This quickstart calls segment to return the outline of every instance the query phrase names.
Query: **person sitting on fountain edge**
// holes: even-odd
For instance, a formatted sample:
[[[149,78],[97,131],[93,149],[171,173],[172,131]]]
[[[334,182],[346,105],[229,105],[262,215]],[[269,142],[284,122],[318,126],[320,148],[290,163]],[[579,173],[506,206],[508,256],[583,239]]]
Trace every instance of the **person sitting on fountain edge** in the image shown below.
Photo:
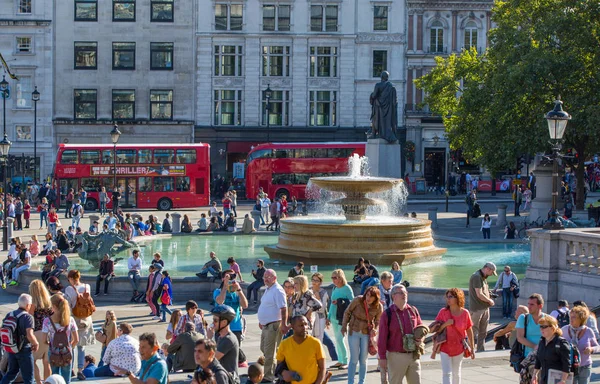
[[[222,267],[220,262],[216,256],[215,252],[210,252],[210,258],[211,260],[204,264],[203,268],[200,272],[196,274],[199,278],[206,278],[209,272],[210,272],[212,276],[217,278],[220,277],[221,271],[222,271]]]

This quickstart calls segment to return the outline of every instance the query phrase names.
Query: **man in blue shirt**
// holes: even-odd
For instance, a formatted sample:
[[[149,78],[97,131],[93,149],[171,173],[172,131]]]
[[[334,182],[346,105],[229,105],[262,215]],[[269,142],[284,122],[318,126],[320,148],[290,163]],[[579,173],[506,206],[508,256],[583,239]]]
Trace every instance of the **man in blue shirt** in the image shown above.
[[[239,367],[247,367],[247,359],[241,348],[243,329],[242,310],[248,308],[248,301],[236,278],[235,274],[233,270],[227,270],[222,273],[222,282],[221,287],[215,290],[213,294],[213,298],[216,304],[225,305],[231,307],[235,311],[236,315],[234,319],[229,325],[230,330],[234,333],[238,341],[240,347],[239,352]]]
[[[153,333],[143,333],[139,338],[139,350],[142,360],[142,364],[141,369],[137,377],[134,373],[130,371],[117,373],[127,376],[132,384],[137,384],[141,383],[148,384],[168,384],[168,371],[166,362],[158,355],[159,346],[156,335]]]
[[[542,311],[544,300],[540,294],[534,293],[528,299],[527,307],[530,310],[528,315],[523,314],[519,316],[516,326],[517,334],[517,341],[525,347],[525,356],[529,355],[530,352],[537,348],[538,345],[541,338],[541,332],[539,324],[539,320],[546,315]],[[527,333],[525,338],[525,320],[527,317]]]

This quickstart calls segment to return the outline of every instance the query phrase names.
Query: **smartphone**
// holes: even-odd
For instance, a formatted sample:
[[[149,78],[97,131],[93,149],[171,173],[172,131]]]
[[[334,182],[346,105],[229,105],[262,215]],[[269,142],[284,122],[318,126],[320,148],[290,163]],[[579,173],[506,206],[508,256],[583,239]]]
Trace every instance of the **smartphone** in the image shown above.
[[[237,276],[236,273],[230,273],[229,275],[230,281],[231,281],[235,280]]]

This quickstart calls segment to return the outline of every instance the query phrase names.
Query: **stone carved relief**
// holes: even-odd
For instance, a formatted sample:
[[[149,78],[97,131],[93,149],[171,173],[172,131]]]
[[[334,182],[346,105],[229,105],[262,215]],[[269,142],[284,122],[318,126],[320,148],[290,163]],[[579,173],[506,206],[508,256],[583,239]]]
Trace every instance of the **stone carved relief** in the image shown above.
[[[339,79],[318,79],[310,78],[308,82],[308,86],[310,87],[319,88],[339,88]]]
[[[359,33],[356,39],[357,43],[380,42],[405,43],[405,35],[402,33],[391,33],[387,34],[369,33]]]
[[[292,86],[292,82],[290,78],[285,78],[272,77],[268,78],[262,78],[261,81],[261,87],[265,88],[269,86],[273,88],[289,88]]]
[[[213,86],[221,87],[242,86],[244,85],[244,78],[235,78],[219,77],[215,77],[217,78],[213,78]]]

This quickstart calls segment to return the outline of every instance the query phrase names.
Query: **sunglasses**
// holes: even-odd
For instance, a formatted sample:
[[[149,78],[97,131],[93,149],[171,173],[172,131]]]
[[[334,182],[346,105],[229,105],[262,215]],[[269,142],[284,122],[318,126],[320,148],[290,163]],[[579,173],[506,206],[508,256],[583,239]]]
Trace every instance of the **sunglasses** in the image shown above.
[[[455,296],[451,295],[447,295],[446,297],[447,299],[451,299],[456,298]]]
[[[336,276],[332,276],[331,278],[332,280],[336,280],[339,278]]]
[[[318,279],[312,279],[311,281],[314,282],[319,283],[322,281]]]
[[[545,329],[551,327],[548,325],[540,325],[540,329]]]

